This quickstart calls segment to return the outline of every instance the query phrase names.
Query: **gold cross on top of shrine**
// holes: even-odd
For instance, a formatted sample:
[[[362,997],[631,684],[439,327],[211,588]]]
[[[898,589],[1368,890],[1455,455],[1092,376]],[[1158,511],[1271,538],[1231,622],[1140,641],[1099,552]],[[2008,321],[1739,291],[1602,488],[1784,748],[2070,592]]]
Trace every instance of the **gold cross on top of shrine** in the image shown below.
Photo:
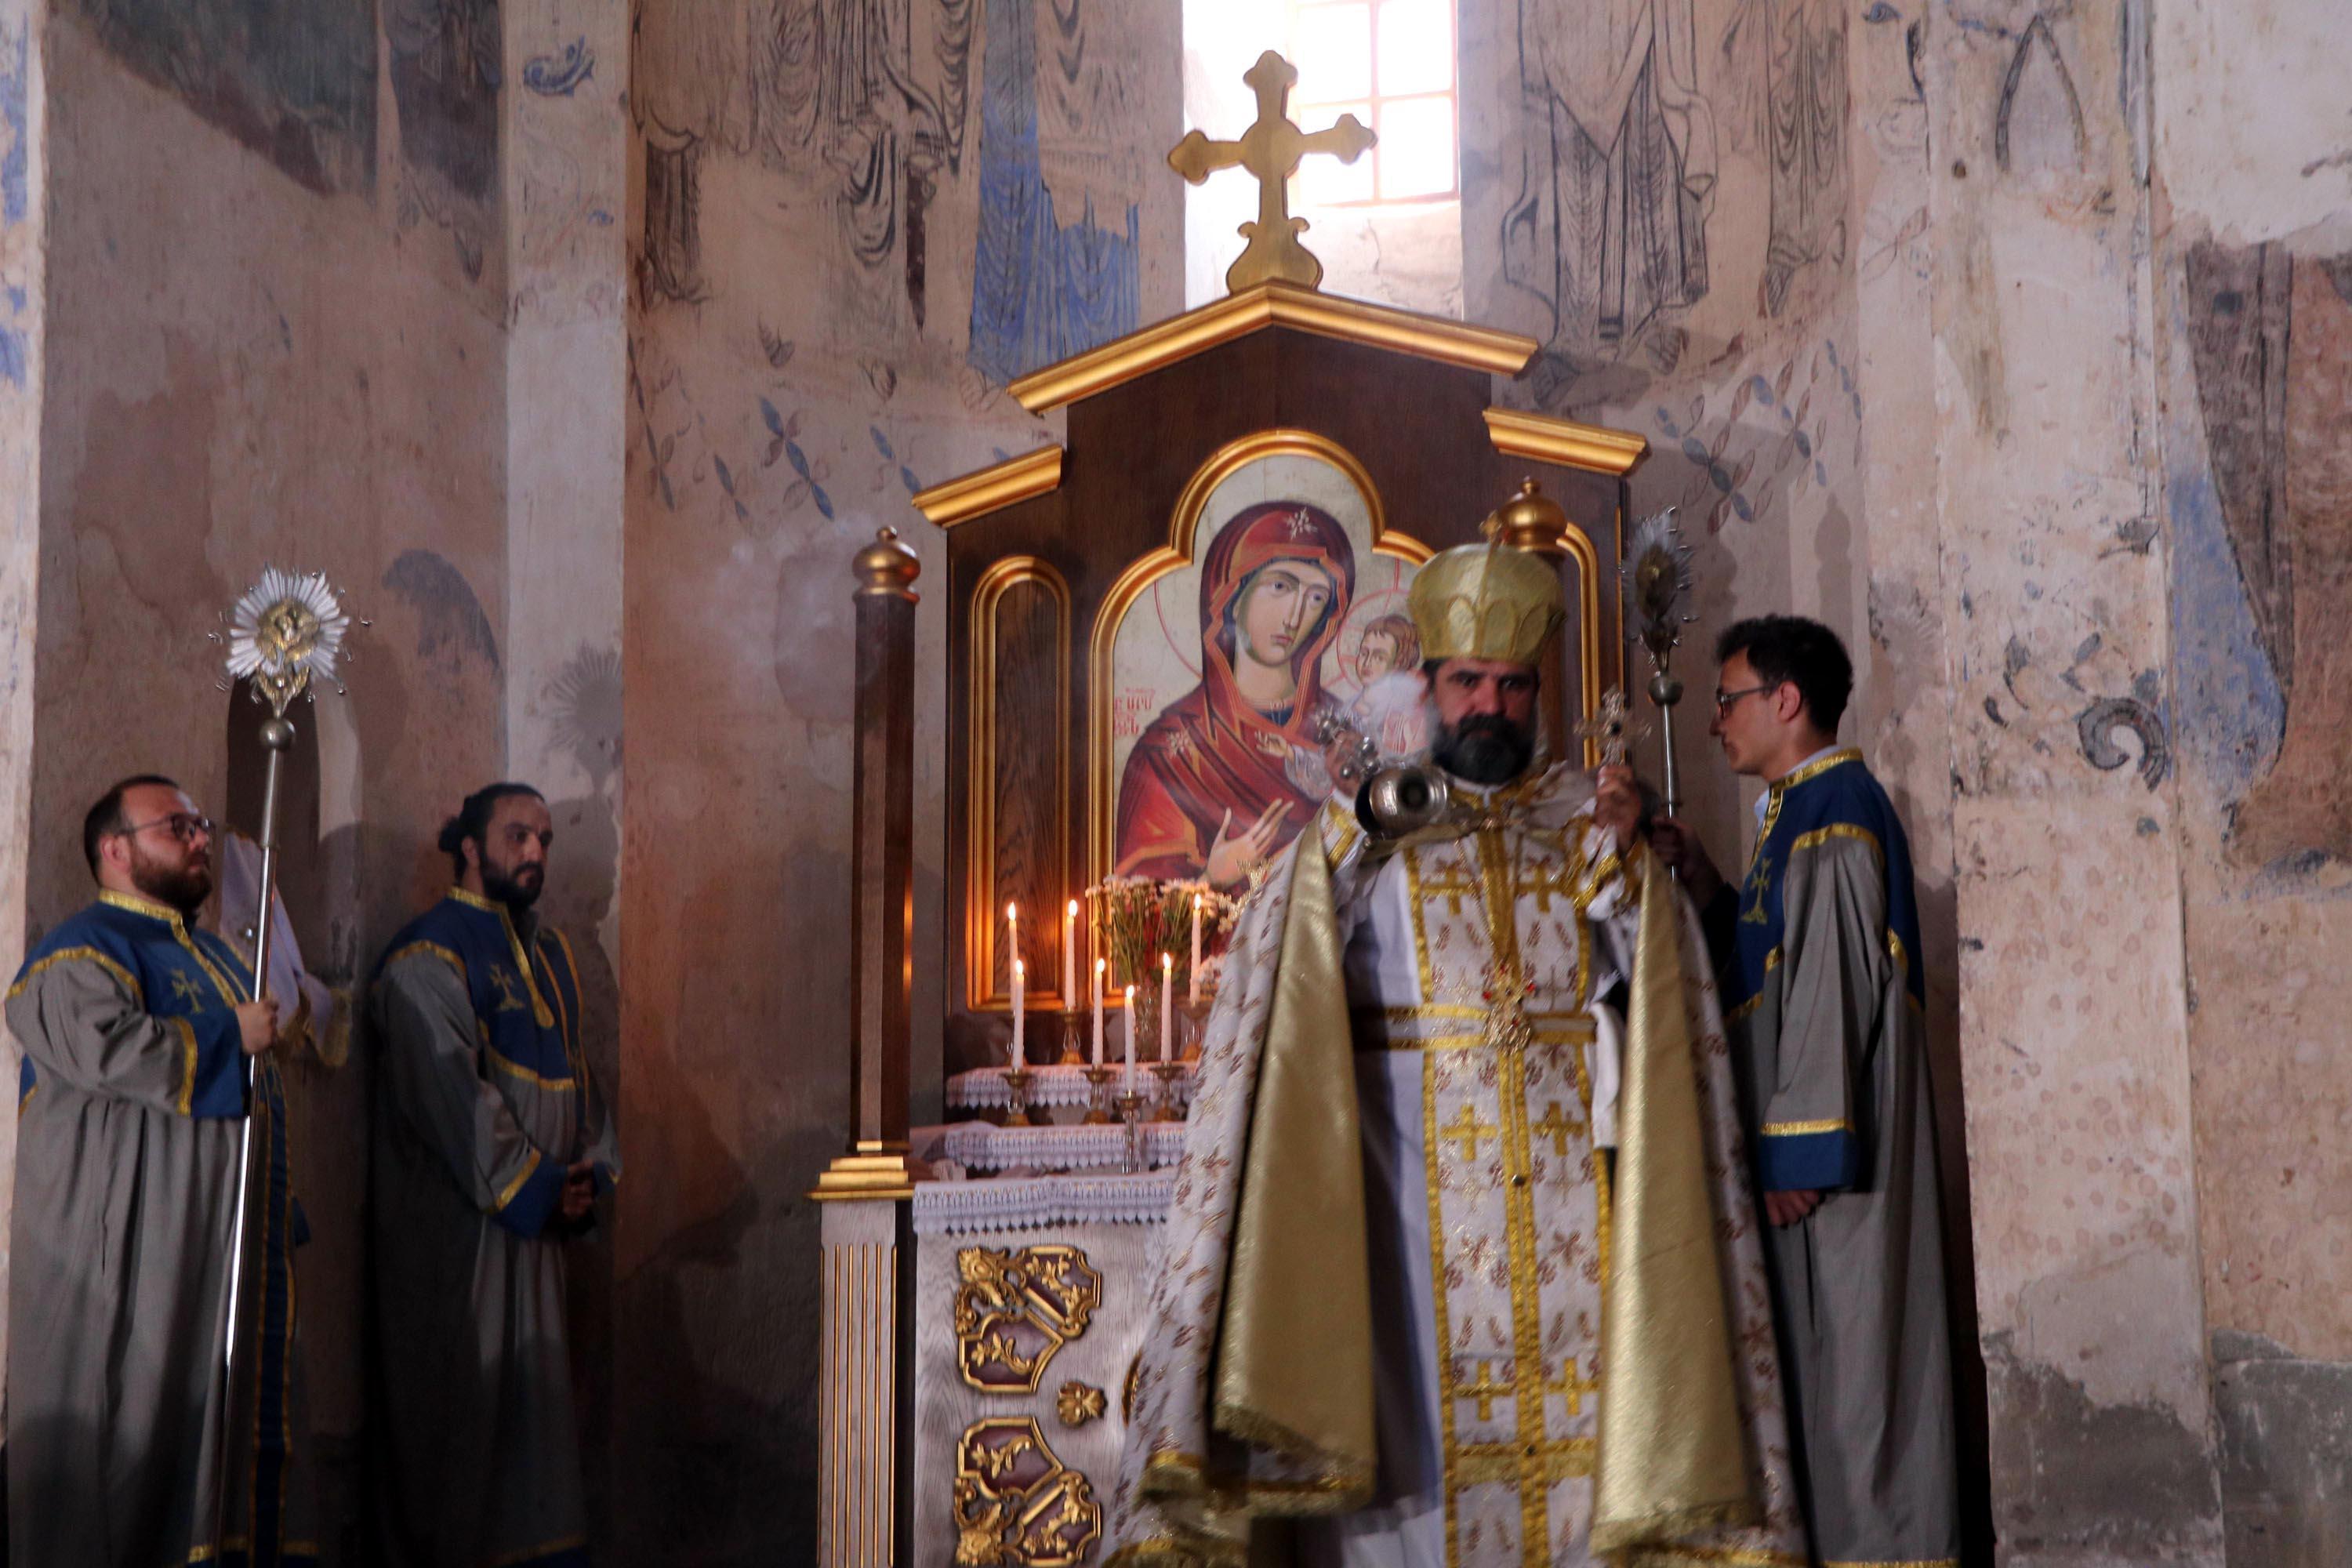
[[[1238,293],[1262,281],[1280,279],[1312,289],[1320,285],[1322,265],[1297,239],[1308,223],[1288,214],[1286,180],[1306,154],[1330,153],[1349,164],[1377,142],[1377,135],[1350,114],[1343,114],[1333,127],[1307,134],[1286,117],[1286,97],[1297,79],[1297,69],[1277,53],[1268,49],[1243,78],[1257,96],[1257,118],[1237,141],[1213,141],[1197,129],[1190,132],[1168,155],[1169,165],[1192,184],[1201,184],[1214,172],[1239,165],[1259,181],[1259,216],[1238,226],[1249,243],[1225,276],[1230,292]]]

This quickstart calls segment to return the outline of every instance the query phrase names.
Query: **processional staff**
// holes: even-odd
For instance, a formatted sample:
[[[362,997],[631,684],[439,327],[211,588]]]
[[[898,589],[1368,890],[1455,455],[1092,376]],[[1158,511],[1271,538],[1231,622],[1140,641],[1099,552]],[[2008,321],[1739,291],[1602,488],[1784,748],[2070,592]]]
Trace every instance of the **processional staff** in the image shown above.
[[[277,826],[283,762],[297,736],[286,711],[299,699],[313,695],[313,680],[334,683],[334,665],[352,623],[323,574],[295,574],[269,566],[225,616],[227,630],[210,634],[211,641],[226,644],[225,690],[239,679],[249,682],[254,700],[269,710],[259,725],[258,737],[268,757],[258,842],[261,857],[259,900],[254,936],[252,1000],[265,994],[271,945],[277,864]],[[241,1268],[250,1157],[255,1061],[246,1061],[247,1113],[241,1136],[236,1203],[232,1234],[225,1358],[233,1366],[240,1309]]]
[[[1682,626],[1696,619],[1683,609],[1691,591],[1690,550],[1681,540],[1671,507],[1643,521],[1634,531],[1627,560],[1621,569],[1627,592],[1629,632],[1648,651],[1654,672],[1646,689],[1662,716],[1664,763],[1663,786],[1665,815],[1678,816],[1682,805],[1674,741],[1674,709],[1684,694],[1684,683],[1671,673],[1672,655],[1679,644]]]

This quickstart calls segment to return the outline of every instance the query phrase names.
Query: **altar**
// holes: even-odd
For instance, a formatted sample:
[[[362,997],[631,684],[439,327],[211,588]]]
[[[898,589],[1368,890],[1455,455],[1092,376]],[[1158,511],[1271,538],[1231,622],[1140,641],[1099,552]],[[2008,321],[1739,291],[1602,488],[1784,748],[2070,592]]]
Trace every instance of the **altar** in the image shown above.
[[[1322,742],[1340,728],[1409,752],[1418,722],[1421,654],[1403,610],[1412,574],[1437,550],[1479,538],[1482,523],[1562,572],[1571,621],[1545,658],[1544,720],[1557,750],[1577,740],[1624,665],[1616,594],[1627,475],[1647,452],[1641,437],[1508,408],[1496,402],[1538,346],[1528,338],[1321,294],[1294,234],[1228,297],[1024,377],[1010,389],[1035,413],[1066,409],[1066,437],[919,494],[920,512],[946,532],[947,650],[942,668],[918,668],[913,608],[924,564],[891,530],[857,554],[852,1122],[847,1149],[823,1173],[822,1562],[828,1568],[1097,1562],[1156,1235],[1177,1183],[1196,1040],[1213,1002],[1222,936],[1254,879],[1332,794]],[[919,691],[944,694],[948,752],[944,951],[912,952],[912,716]],[[945,975],[946,1121],[908,1126],[909,976],[922,963]]]

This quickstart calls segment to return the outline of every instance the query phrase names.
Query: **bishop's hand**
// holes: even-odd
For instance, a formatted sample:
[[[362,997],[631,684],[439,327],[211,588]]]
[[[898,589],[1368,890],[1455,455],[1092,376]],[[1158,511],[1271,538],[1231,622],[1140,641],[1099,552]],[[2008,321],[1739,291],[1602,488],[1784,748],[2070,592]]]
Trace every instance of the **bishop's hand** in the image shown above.
[[[1640,792],[1631,768],[1622,763],[1606,763],[1598,770],[1593,811],[1596,822],[1611,830],[1620,855],[1630,849],[1643,808]]]

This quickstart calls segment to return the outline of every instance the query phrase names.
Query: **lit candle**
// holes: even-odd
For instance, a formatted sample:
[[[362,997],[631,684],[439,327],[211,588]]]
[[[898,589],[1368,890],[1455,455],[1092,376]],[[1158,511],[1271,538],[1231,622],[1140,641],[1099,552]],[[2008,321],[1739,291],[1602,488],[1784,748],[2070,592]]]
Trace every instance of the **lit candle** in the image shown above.
[[[1024,1065],[1024,1017],[1025,966],[1017,957],[1013,963],[1011,992],[1013,1027],[1010,1065],[1016,1068]]]
[[[1191,938],[1191,965],[1188,976],[1188,1005],[1197,1005],[1200,999],[1200,975],[1202,965],[1202,897],[1198,891],[1192,897],[1192,918]]]
[[[1106,977],[1107,961],[1098,958],[1096,962],[1092,1002],[1093,1025],[1091,1045],[1092,1064],[1095,1068],[1102,1068],[1104,1061],[1105,1031],[1104,1019],[1104,993],[1107,983]]]
[[[1007,935],[1007,949],[1012,962],[1017,963],[1020,957],[1018,929],[1017,903],[1008,902],[1006,906]]]
[[[1161,1005],[1160,1058],[1163,1062],[1174,1059],[1172,1024],[1172,955],[1163,952],[1161,955],[1162,966]]]
[[[1063,950],[1063,995],[1065,1008],[1075,1009],[1077,967],[1076,934],[1079,904],[1074,898],[1066,902]]]
[[[1130,983],[1125,988],[1124,994],[1127,1011],[1125,1021],[1125,1049],[1123,1087],[1126,1093],[1132,1095],[1136,1090],[1135,1027],[1135,986]]]

